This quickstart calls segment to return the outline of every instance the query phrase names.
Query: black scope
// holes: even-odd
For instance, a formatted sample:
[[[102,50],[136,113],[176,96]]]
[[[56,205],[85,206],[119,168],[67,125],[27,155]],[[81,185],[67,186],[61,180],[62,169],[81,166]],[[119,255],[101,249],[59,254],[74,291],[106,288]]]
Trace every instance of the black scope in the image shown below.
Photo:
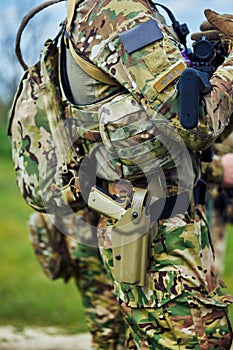
[[[213,44],[204,36],[194,44],[193,49],[194,60],[198,62],[207,62],[211,60],[213,58],[215,50]]]

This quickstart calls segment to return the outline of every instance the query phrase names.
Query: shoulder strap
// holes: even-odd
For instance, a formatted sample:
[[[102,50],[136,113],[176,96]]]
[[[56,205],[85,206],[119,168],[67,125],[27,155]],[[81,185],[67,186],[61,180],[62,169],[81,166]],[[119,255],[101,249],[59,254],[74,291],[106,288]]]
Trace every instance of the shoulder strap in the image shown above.
[[[118,83],[107,74],[92,63],[92,62],[85,59],[78,55],[74,48],[72,41],[68,39],[69,44],[69,48],[72,55],[76,62],[80,67],[83,70],[90,76],[96,80],[100,81],[109,85],[113,85],[116,86],[120,84]]]
[[[35,7],[26,14],[21,23],[17,32],[16,38],[15,51],[17,57],[19,62],[25,71],[26,70],[28,69],[28,66],[23,59],[22,56],[20,45],[22,35],[23,31],[28,23],[31,19],[36,14],[47,7],[49,7],[49,6],[66,0],[49,0]]]
[[[77,4],[78,5],[80,1],[78,0],[67,0],[67,17],[66,30],[70,37],[70,30],[73,18],[75,14],[75,9]]]
[[[77,64],[79,65],[81,69],[85,71],[88,75],[97,80],[107,84],[116,86],[120,84],[119,83],[107,74],[92,63],[92,62],[85,59],[80,56],[75,50],[72,42],[70,38],[70,31],[73,18],[75,14],[75,10],[76,6],[81,1],[77,0],[67,0],[67,16],[66,31],[68,35],[68,42],[70,51]]]

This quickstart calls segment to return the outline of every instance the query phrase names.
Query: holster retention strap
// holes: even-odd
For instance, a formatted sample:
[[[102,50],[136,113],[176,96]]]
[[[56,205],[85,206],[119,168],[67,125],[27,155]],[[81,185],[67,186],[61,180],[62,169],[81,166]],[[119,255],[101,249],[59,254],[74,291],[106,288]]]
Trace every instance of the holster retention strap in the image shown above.
[[[114,277],[117,282],[121,282],[143,286],[145,278],[148,259],[149,234],[150,222],[150,216],[146,214],[143,204],[148,190],[139,188],[134,188],[134,195],[130,210],[129,208],[123,217],[119,219],[112,229],[112,243],[113,255]]]

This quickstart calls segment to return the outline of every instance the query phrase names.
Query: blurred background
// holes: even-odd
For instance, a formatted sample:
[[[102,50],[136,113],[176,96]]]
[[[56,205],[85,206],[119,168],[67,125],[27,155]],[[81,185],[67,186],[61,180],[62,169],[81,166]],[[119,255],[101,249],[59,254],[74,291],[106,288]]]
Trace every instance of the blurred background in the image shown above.
[[[0,325],[11,325],[18,329],[28,326],[60,326],[71,332],[82,332],[87,331],[80,298],[72,281],[65,285],[62,280],[50,281],[43,273],[36,259],[28,237],[27,222],[29,215],[32,211],[20,195],[16,183],[11,154],[10,142],[7,135],[8,113],[20,79],[23,73],[23,69],[18,62],[15,53],[15,40],[18,27],[26,13],[42,1],[29,0],[19,1],[10,0],[1,2],[0,6],[2,17],[0,24],[0,147]],[[29,65],[36,63],[39,59],[40,51],[48,38],[54,38],[60,29],[60,23],[65,19],[65,2],[53,5],[34,16],[29,23],[22,35],[21,48],[24,60]]]
[[[36,5],[42,2],[37,0],[9,0],[1,1],[0,8],[1,12],[0,31],[0,174],[0,325],[12,325],[18,329],[28,326],[61,326],[69,332],[82,332],[87,330],[80,298],[72,281],[66,284],[59,280],[52,282],[44,276],[35,257],[28,238],[27,224],[28,216],[32,212],[21,197],[16,186],[15,177],[11,155],[10,143],[7,134],[7,122],[9,109],[23,71],[15,55],[15,39],[18,27],[25,14]],[[65,17],[65,1],[42,11],[33,18],[23,33],[21,47],[24,59],[28,65],[36,63],[38,59],[45,40],[49,38],[54,38],[60,28],[60,24]],[[176,0],[163,0],[162,4],[167,6],[174,12],[175,16],[180,23],[186,22],[191,32],[199,31],[199,25],[204,19],[203,8],[210,8],[222,13],[233,13],[232,0],[211,1],[193,0]],[[227,228],[228,232],[224,279],[229,293],[233,294],[232,266],[233,256],[231,252],[233,248],[233,226],[229,224]],[[233,321],[233,314],[231,309],[231,318]]]

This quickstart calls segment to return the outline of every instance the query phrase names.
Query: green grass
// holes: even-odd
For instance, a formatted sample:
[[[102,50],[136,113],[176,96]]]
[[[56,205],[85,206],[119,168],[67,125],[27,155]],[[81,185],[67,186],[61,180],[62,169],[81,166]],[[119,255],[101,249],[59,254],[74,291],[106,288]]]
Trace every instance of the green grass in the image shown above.
[[[28,234],[26,225],[29,215],[32,211],[26,204],[20,195],[15,182],[15,176],[10,155],[10,146],[9,142],[6,138],[4,130],[0,128],[0,325],[12,325],[19,328],[30,325],[39,326],[55,326],[62,327],[70,332],[82,332],[87,330],[82,306],[80,296],[71,280],[68,284],[64,284],[62,280],[50,281],[42,272],[34,254],[28,238]],[[228,287],[226,291],[233,295],[232,263],[233,259],[232,253],[233,247],[233,227],[229,225],[228,243],[227,247],[225,276],[223,278]],[[231,320],[233,321],[233,309],[231,306],[230,311]]]
[[[232,273],[233,261],[233,253],[232,255],[233,249],[233,225],[228,225],[227,232],[227,244],[225,262],[225,272],[223,278],[223,280],[227,287],[226,290],[226,292],[232,295],[233,295],[233,277]],[[230,317],[233,326],[233,304],[229,307]]]

